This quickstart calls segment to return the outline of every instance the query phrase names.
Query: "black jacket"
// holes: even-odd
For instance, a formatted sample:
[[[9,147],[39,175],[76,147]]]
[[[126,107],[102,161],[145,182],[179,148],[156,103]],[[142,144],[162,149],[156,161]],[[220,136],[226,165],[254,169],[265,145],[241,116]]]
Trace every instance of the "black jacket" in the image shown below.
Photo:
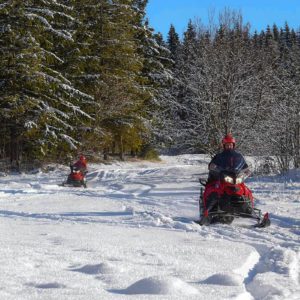
[[[248,166],[242,154],[232,149],[228,150],[224,150],[220,153],[219,153],[214,156],[209,164],[209,181],[212,180],[217,180],[217,174],[211,168],[212,164],[216,165],[219,168],[225,170],[234,170],[239,169],[239,170],[243,169],[248,168]]]

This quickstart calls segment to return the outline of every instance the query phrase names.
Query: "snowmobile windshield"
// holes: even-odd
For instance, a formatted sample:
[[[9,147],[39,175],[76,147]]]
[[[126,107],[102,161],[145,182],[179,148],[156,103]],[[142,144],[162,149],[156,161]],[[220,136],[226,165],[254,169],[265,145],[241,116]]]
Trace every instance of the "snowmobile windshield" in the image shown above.
[[[225,151],[223,152],[219,155],[214,163],[216,164],[219,170],[219,171],[228,172],[236,174],[240,173],[241,170],[247,168],[247,165],[243,156],[239,153],[233,150],[228,150],[230,151]]]

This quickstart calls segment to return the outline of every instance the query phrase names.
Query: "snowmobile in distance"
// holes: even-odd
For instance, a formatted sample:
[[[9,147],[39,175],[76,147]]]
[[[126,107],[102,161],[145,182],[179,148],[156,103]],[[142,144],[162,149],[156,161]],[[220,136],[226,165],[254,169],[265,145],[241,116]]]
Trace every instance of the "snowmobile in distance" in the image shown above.
[[[247,188],[244,182],[251,172],[250,172],[249,168],[243,168],[245,165],[238,160],[230,167],[222,168],[216,166],[214,171],[217,176],[218,180],[211,183],[204,179],[199,179],[199,181],[202,186],[200,190],[199,205],[199,210],[200,220],[195,222],[201,225],[207,225],[215,223],[220,223],[231,224],[235,218],[247,218],[256,220],[254,227],[265,227],[270,226],[271,223],[268,212],[262,216],[261,210],[254,207],[254,199],[251,190]],[[207,193],[216,195],[215,201],[212,209],[208,210],[206,208]]]
[[[86,178],[87,171],[83,171],[82,169],[76,166],[70,166],[71,170],[71,171],[66,181],[62,183],[62,186],[70,186],[79,187],[83,186],[85,188],[87,187]]]

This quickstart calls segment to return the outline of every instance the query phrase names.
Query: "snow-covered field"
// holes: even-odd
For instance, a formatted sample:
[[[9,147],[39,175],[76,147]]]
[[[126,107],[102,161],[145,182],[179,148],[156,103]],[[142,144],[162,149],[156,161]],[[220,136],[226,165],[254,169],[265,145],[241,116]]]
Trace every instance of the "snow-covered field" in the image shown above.
[[[248,221],[241,219],[236,220],[230,225],[217,224],[202,228],[191,221],[198,218],[199,177],[205,177],[208,159],[200,155],[185,155],[173,157],[162,157],[162,161],[155,163],[147,162],[117,163],[110,165],[89,165],[88,189],[57,186],[66,179],[69,170],[66,166],[47,173],[0,176],[0,299],[44,299],[76,299],[92,300],[97,299],[237,299],[244,300],[251,299],[300,299],[299,267],[300,249],[300,170],[285,178],[277,176],[260,178],[256,177],[250,178],[247,183],[254,193],[257,208],[270,213],[272,226],[264,229],[251,228]]]

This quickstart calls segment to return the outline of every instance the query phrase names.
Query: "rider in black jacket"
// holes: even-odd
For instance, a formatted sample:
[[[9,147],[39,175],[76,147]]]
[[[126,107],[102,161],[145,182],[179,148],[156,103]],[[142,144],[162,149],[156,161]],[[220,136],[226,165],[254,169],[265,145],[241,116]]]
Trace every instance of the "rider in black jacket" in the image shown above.
[[[212,159],[208,166],[209,170],[209,175],[207,183],[205,188],[204,195],[204,201],[205,205],[204,207],[206,212],[200,221],[200,224],[209,224],[210,220],[207,213],[214,209],[219,200],[219,196],[214,187],[216,185],[218,185],[217,181],[219,180],[220,170],[231,170],[235,169],[239,170],[249,168],[243,156],[233,148],[235,148],[235,143],[236,143],[234,138],[231,134],[227,134],[222,140],[223,147],[223,151],[215,155]]]
[[[218,172],[215,172],[217,168],[225,170],[230,169],[234,166],[238,168],[244,169],[248,168],[248,166],[243,156],[233,148],[235,148],[235,140],[232,136],[231,134],[227,134],[223,139],[222,141],[223,147],[224,150],[220,153],[216,154],[212,159],[208,166],[209,170],[209,176],[208,181],[210,182],[216,180],[218,180]],[[238,162],[238,166],[237,164],[236,162]]]

